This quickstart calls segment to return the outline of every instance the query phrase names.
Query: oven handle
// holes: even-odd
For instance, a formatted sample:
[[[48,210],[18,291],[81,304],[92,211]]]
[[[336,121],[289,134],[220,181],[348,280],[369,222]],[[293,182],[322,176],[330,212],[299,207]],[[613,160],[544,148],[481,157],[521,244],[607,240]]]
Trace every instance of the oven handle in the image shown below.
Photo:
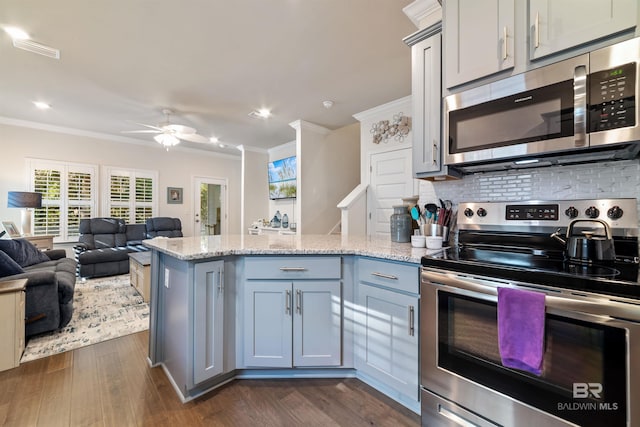
[[[550,295],[549,292],[557,292],[550,289],[519,283],[515,287],[512,283],[479,279],[460,276],[454,273],[425,270],[422,274],[422,283],[429,285],[444,285],[451,288],[453,292],[460,289],[476,294],[477,298],[497,303],[497,296],[498,284],[502,287],[518,288],[545,293],[545,304],[547,308],[560,310],[568,312],[577,312],[614,318],[636,322],[640,322],[640,304],[617,301],[606,298],[587,297],[577,294],[572,297]]]
[[[585,65],[582,65],[575,68],[574,73],[574,143],[575,147],[582,147],[586,145],[587,100],[587,74]]]

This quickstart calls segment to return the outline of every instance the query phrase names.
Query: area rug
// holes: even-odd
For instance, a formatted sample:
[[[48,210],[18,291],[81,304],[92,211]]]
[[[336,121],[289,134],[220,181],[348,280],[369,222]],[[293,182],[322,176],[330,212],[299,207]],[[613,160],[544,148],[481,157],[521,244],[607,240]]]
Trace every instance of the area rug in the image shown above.
[[[130,334],[148,329],[149,325],[149,306],[130,283],[128,274],[105,278],[77,280],[74,295],[74,313],[70,322],[64,329],[30,338],[27,344],[21,360],[22,363]]]

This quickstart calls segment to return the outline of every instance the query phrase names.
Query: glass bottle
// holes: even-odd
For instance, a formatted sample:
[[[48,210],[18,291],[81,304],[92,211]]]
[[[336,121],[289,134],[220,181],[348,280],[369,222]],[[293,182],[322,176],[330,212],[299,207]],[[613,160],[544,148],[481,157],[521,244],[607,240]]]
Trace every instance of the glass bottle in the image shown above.
[[[392,207],[394,211],[390,218],[391,240],[393,242],[405,243],[410,241],[413,226],[412,222],[413,222],[406,205],[397,205]]]

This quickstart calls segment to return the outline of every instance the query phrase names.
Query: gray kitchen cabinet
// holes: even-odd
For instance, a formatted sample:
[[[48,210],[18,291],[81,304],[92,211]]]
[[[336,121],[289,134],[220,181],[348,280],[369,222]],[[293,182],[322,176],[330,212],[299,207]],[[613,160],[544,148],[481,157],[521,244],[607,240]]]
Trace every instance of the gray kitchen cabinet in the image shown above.
[[[283,368],[341,366],[342,311],[340,257],[252,257],[245,260],[246,278],[243,293],[243,358],[245,367],[279,367]]]
[[[384,393],[409,406],[417,409],[419,400],[419,323],[418,319],[419,309],[419,267],[415,265],[367,259],[359,259],[357,269],[357,284],[355,326],[355,366],[361,379],[377,388]]]
[[[224,275],[224,261],[213,261],[195,265],[194,299],[193,348],[193,371],[194,383],[197,384],[223,373],[224,326],[224,296],[225,292]]]
[[[477,0],[473,1],[453,0],[447,0],[443,5],[443,24],[445,60],[445,84],[447,88],[451,88],[514,67],[514,48],[515,44],[514,35],[514,0]]]
[[[162,268],[156,271],[157,278],[153,279],[160,285],[152,289],[151,303],[152,307],[151,322],[159,332],[150,339],[150,358],[153,364],[161,361],[183,399],[188,399],[215,381],[214,377],[227,373],[235,368],[232,364],[225,365],[224,348],[230,344],[225,342],[225,310],[227,286],[225,282],[225,264],[223,260],[217,260],[195,263],[180,260],[170,257],[161,256]]]
[[[626,30],[633,28],[637,25],[637,0],[529,0],[530,59],[537,59]]]
[[[246,281],[244,288],[243,332],[244,346],[244,362],[246,366],[281,367],[292,367],[292,351],[291,282],[280,282]]]
[[[412,148],[412,157],[413,177],[423,179],[439,179],[449,177],[460,177],[443,164],[443,145],[441,127],[442,113],[442,94],[441,45],[442,40],[441,31],[441,25],[437,24],[406,38],[405,42],[412,48],[412,107],[413,111],[412,128],[413,141]]]

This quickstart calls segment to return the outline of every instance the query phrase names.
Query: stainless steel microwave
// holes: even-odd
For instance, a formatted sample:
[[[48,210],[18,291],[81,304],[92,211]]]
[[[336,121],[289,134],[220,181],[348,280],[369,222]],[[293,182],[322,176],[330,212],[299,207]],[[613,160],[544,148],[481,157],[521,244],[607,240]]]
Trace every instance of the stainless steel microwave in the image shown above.
[[[637,104],[640,85],[640,37],[627,41],[446,97],[444,103],[445,163],[467,172],[524,167],[531,165],[559,164],[635,157],[640,150],[640,129]]]

